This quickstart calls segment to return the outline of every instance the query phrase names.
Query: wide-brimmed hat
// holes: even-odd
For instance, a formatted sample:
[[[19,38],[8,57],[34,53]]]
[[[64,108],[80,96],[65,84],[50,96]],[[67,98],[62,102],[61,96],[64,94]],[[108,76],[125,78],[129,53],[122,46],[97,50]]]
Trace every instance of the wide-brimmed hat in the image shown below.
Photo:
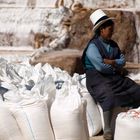
[[[109,17],[100,9],[99,9],[95,11],[90,15],[90,19],[93,24],[94,27],[93,28],[94,33],[102,24],[109,20],[112,20],[116,18],[112,17]]]

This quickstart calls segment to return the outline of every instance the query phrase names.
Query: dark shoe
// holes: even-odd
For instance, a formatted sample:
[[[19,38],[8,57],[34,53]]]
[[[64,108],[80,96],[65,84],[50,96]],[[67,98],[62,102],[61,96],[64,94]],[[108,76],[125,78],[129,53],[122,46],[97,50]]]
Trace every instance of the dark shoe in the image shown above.
[[[103,136],[104,140],[113,140],[113,136],[111,132],[107,132],[103,134]]]

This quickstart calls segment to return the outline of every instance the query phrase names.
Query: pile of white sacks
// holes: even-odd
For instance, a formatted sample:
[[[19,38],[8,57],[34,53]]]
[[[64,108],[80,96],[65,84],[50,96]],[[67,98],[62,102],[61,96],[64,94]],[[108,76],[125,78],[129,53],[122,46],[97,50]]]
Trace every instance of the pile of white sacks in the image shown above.
[[[104,125],[103,121],[102,112],[101,108],[95,103],[93,99],[88,92],[86,88],[85,78],[85,74],[81,75],[76,73],[71,77],[67,72],[62,70],[59,68],[53,67],[46,63],[43,67],[40,63],[34,66],[30,66],[29,61],[25,61],[21,63],[11,63],[6,60],[1,58],[0,61],[0,127],[0,140],[89,140],[89,138],[99,133],[102,129]],[[116,123],[114,140],[140,140],[140,108],[132,110],[128,110],[127,112],[122,112],[117,116]],[[4,88],[9,90],[3,95],[1,89]]]
[[[100,112],[98,107],[88,92],[85,85],[85,75],[80,75],[75,73],[72,77],[67,72],[55,67],[53,67],[46,63],[43,67],[40,63],[34,66],[31,66],[28,61],[21,63],[10,63],[4,59],[0,59],[0,74],[1,86],[9,90],[2,97],[0,101],[0,139],[3,140],[89,140],[89,137],[98,134],[102,128],[102,124]]]

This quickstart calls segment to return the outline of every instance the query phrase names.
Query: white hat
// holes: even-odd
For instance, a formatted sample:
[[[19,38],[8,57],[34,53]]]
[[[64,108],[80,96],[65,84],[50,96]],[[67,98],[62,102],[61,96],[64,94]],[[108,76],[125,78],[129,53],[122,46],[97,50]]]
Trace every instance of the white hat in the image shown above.
[[[98,30],[98,26],[99,27],[104,23],[109,20],[115,19],[112,17],[109,18],[101,9],[99,9],[95,11],[90,15],[90,20],[91,20],[94,26],[93,30],[94,32],[97,28]]]

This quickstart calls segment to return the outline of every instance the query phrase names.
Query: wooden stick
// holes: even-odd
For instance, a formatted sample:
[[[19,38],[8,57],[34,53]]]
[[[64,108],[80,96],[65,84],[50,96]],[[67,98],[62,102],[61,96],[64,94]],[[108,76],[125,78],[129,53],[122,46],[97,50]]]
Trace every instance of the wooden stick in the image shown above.
[[[140,69],[140,63],[127,62],[126,63],[125,68],[128,69]]]

